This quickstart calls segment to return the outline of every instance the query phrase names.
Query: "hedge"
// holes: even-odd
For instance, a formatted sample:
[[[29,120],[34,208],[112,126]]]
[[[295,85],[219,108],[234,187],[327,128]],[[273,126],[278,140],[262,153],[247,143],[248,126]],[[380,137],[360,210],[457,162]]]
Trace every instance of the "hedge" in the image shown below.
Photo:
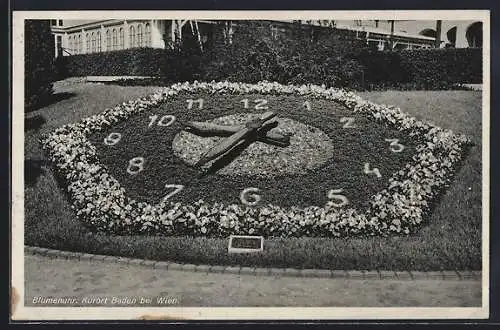
[[[392,51],[374,51],[364,52],[356,60],[364,66],[364,87],[384,85],[396,87],[411,84],[420,89],[443,89],[456,84],[469,83],[482,83],[482,49],[474,48],[442,48],[438,49],[427,49]]]
[[[302,84],[307,83],[357,89],[374,89],[382,87],[400,88],[407,86],[411,89],[448,89],[460,83],[482,83],[482,56],[481,49],[433,49],[390,51],[378,51],[367,45],[363,41],[343,33],[315,33],[300,26],[292,28],[291,32],[278,38],[272,37],[266,24],[261,22],[245,22],[240,25],[246,25],[235,33],[231,44],[227,44],[219,37],[215,37],[202,53],[191,39],[179,49],[165,49],[139,48],[84,55],[68,56],[64,65],[69,76],[101,75],[118,76],[151,76],[160,78],[165,85],[177,81],[210,80],[226,80],[253,83],[262,80],[270,80],[285,83]],[[222,32],[218,31],[214,36],[223,36]]]
[[[409,51],[407,50],[401,52],[402,62],[410,73],[410,81],[420,82],[424,84],[434,84],[438,82],[461,83],[482,83],[482,49],[474,48],[446,48],[442,49],[422,50]]]
[[[54,49],[54,39],[51,33],[50,25],[50,21],[46,20],[27,20],[25,23],[25,47],[24,51],[25,59],[25,97],[24,99],[25,111],[30,111],[42,106],[50,102],[53,94],[53,86],[52,82],[56,79],[53,59]]]
[[[154,76],[161,75],[166,61],[166,53],[164,49],[142,48],[135,48],[131,49],[112,51],[99,53],[85,54],[69,56],[63,58],[68,76],[85,76],[89,75],[102,76]]]

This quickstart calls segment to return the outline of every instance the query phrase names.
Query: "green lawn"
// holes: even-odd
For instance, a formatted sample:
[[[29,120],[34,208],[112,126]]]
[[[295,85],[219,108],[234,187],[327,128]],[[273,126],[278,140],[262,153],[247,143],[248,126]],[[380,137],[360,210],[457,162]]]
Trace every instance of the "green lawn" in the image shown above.
[[[444,269],[481,270],[481,93],[474,91],[388,91],[380,92],[360,93],[362,97],[378,103],[398,106],[419,119],[425,119],[456,132],[467,134],[474,143],[448,191],[443,195],[427,225],[416,234],[410,236],[336,239],[316,238],[271,239],[266,241],[264,252],[256,256],[227,255],[227,240],[189,237],[183,238],[152,236],[110,236],[100,233],[93,233],[80,224],[70,207],[63,189],[53,175],[49,165],[42,166],[42,171],[36,182],[25,185],[25,244],[74,251],[193,263],[254,265],[284,267],[347,269],[435,270]],[[158,87],[122,87],[110,85],[86,84],[56,86],[56,91],[64,94],[68,98],[26,115],[31,118],[37,117],[42,126],[25,132],[25,159],[43,159],[38,140],[41,135],[65,124],[74,122],[125,101],[138,98],[153,91]],[[37,169],[32,169],[26,174],[33,174]]]

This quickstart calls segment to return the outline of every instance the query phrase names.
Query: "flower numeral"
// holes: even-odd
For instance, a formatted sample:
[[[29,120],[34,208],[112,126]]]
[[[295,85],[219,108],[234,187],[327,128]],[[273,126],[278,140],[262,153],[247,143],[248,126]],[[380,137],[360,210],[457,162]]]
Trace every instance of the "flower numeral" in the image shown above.
[[[364,166],[364,173],[367,174],[374,174],[379,178],[383,177],[382,176],[378,168],[375,168],[371,169],[370,167],[370,163],[365,163]]]
[[[303,104],[303,105],[307,110],[311,110],[311,105],[310,101],[306,100]]]
[[[398,153],[403,151],[405,149],[404,145],[403,145],[399,143],[399,139],[385,139],[385,141],[390,142],[390,147],[392,152]]]
[[[261,195],[259,195],[260,189],[252,187],[248,187],[250,188],[245,188],[240,194],[240,199],[243,204],[251,206],[258,204],[261,199]]]
[[[347,197],[341,194],[343,190],[344,189],[333,189],[328,192],[328,199],[331,200],[327,203],[335,207],[341,207],[346,205],[349,204]]]
[[[160,120],[157,123],[158,126],[166,127],[171,125],[175,122],[176,118],[175,116],[171,115],[164,115],[166,116],[162,116]],[[149,127],[153,126],[156,121],[158,118],[157,114],[149,117],[150,118],[150,122],[148,126]]]
[[[104,143],[109,146],[112,146],[116,144],[120,141],[122,136],[121,134],[116,132],[112,132],[104,139]]]
[[[183,190],[184,186],[183,185],[171,184],[167,184],[166,183],[165,188],[173,188],[173,191],[172,191],[163,198],[163,201],[165,201],[169,199],[171,197],[178,193],[182,190]]]
[[[144,169],[144,163],[145,161],[143,157],[135,157],[130,160],[127,168],[127,172],[132,175],[138,174],[140,172]]]
[[[201,97],[200,99],[192,100],[194,99],[188,99],[187,101],[188,105],[188,109],[192,109],[194,103],[198,103],[198,109],[202,110],[204,101]]]
[[[358,127],[354,124],[355,118],[353,117],[342,117],[340,120],[341,123],[344,123],[343,128],[354,128]]]
[[[257,99],[253,101],[255,104],[254,108],[257,110],[263,110],[268,109],[267,103],[269,102],[265,99]],[[239,101],[243,103],[245,109],[249,108],[249,100],[247,99],[242,99],[244,100]]]

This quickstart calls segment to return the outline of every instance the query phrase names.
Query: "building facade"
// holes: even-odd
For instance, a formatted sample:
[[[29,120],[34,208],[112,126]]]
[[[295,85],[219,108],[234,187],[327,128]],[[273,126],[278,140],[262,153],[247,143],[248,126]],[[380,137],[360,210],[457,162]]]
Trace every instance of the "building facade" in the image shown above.
[[[444,20],[440,21],[432,20],[352,20],[349,21],[346,20],[342,21],[335,21],[335,25],[339,28],[351,29],[359,31],[365,31],[371,33],[378,33],[387,34],[387,32],[392,30],[396,38],[400,37],[409,41],[411,46],[412,40],[417,40],[421,37],[427,37],[434,41],[433,47],[438,47],[442,48],[447,47],[466,48],[470,47],[477,48],[482,48],[482,22],[470,20]],[[403,48],[404,40],[398,41],[395,45],[396,48]]]
[[[67,26],[63,26],[61,20],[52,20],[52,31],[54,36],[55,48],[54,47],[55,56],[64,56],[95,53],[141,47],[162,48],[169,47],[170,44],[182,38],[188,28],[195,37],[200,39],[201,43],[206,42],[207,38],[206,27],[216,22],[202,21],[174,20],[139,20],[106,20],[89,22],[82,24]]]
[[[120,20],[113,19],[109,20],[87,21],[77,24],[72,23],[66,24],[61,20],[51,20],[54,39],[54,57],[95,53],[141,47],[166,48],[188,36],[197,39],[201,47],[212,37],[214,21],[202,20],[154,20],[134,19]],[[326,29],[334,29],[347,31],[355,38],[365,40],[367,44],[374,45],[378,50],[397,49],[410,49],[444,47],[482,47],[482,23],[473,21],[413,21],[361,20],[341,21],[327,20],[317,21],[299,21],[303,24],[322,26]],[[276,38],[295,21],[280,20],[282,21],[270,21],[271,35]],[[233,33],[235,24],[231,21],[227,21],[223,30],[226,38],[230,41]]]

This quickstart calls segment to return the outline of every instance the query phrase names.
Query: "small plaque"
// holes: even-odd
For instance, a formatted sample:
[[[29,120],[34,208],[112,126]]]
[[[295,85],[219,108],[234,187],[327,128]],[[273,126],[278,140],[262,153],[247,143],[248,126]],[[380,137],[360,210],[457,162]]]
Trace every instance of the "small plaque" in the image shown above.
[[[232,235],[231,235],[229,238],[228,249],[228,253],[246,253],[259,252],[263,251],[263,246],[264,238],[261,236]]]

